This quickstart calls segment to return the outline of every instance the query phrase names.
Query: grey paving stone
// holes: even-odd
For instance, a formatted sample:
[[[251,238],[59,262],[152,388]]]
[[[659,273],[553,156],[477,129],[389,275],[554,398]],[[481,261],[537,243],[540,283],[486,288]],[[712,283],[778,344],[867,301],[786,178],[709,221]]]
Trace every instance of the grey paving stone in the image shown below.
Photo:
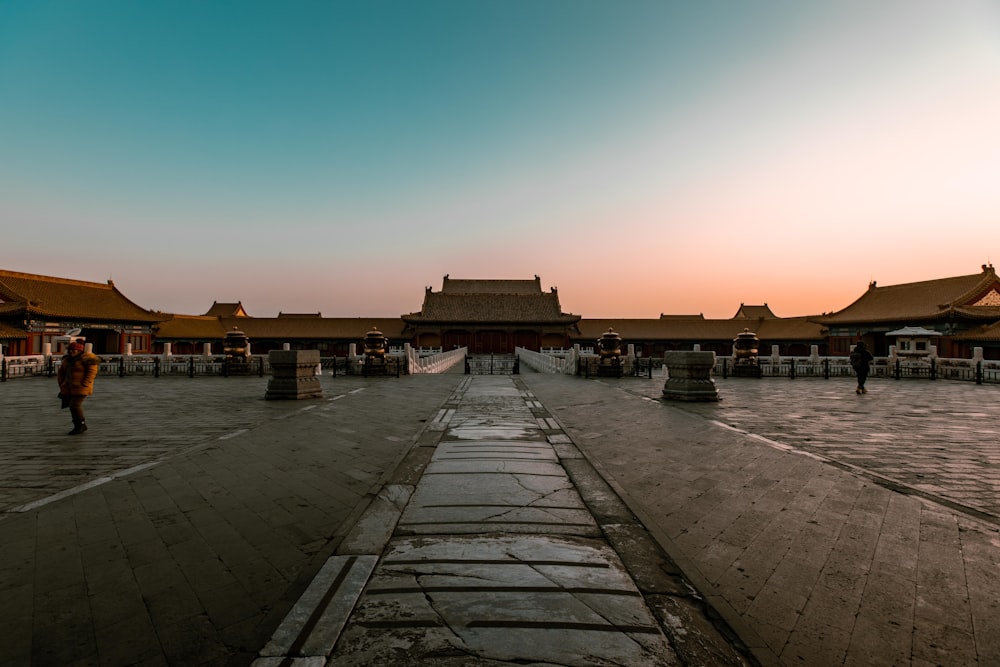
[[[401,664],[411,664],[415,657],[452,653],[490,661],[565,664],[675,664],[676,659],[613,550],[598,541],[521,535],[482,535],[461,537],[394,539],[337,649],[335,659],[350,664],[393,664],[403,654],[410,658]],[[375,640],[375,636],[393,632],[394,641]],[[413,628],[433,628],[433,632],[413,633]]]
[[[671,405],[627,400],[629,396],[655,397],[659,383],[634,379],[578,381],[571,390],[564,379],[528,374],[523,379],[581,449],[621,491],[645,524],[656,526],[667,552],[678,556],[710,599],[717,595],[729,621],[767,644],[762,661],[789,664],[966,664],[1000,661],[995,643],[972,628],[995,629],[996,610],[987,599],[1000,596],[1000,582],[984,578],[1000,552],[996,455],[989,436],[1000,413],[1000,388],[949,383],[880,383],[865,397],[852,396],[853,388],[841,381],[718,381],[723,401],[715,405]],[[595,406],[616,406],[616,429],[609,429],[596,414]],[[780,480],[762,495],[752,495],[770,479]],[[976,412],[958,406],[991,406]],[[963,542],[979,546],[963,554]],[[739,498],[747,500],[745,512],[739,512]],[[965,436],[954,437],[957,422]]]
[[[361,379],[322,378],[345,397],[308,411],[262,399],[267,378],[99,378],[95,396],[87,402],[91,429],[80,439],[66,437],[65,415],[50,407],[50,382],[44,378],[0,385],[0,468],[6,472],[0,496],[0,591],[31,598],[11,614],[4,628],[28,627],[16,640],[0,643],[0,665],[24,665],[33,658],[36,665],[125,665],[248,664],[318,567],[323,550],[329,552],[347,530],[341,525],[418,436],[433,413],[462,377],[421,377],[418,392],[405,389],[414,378],[393,379],[392,390]],[[396,402],[397,392],[413,394],[389,414],[382,408],[385,400]],[[137,398],[149,409],[135,410]],[[12,512],[31,502],[33,509]]]
[[[525,433],[586,457],[658,540],[764,664],[990,664],[1000,659],[997,576],[1000,517],[999,388],[943,381],[876,381],[866,397],[855,396],[848,380],[719,380],[719,404],[668,406],[656,399],[663,381],[630,378],[591,380],[529,374],[514,389],[488,401],[495,419],[479,416],[453,443],[497,432],[498,420],[515,420],[517,428],[501,430],[497,441],[516,440]],[[487,396],[463,377],[323,378],[326,398],[309,411],[262,399],[267,378],[102,378],[87,411],[93,428],[81,439],[70,439],[46,377],[0,384],[0,467],[0,592],[23,602],[4,618],[0,664],[160,664],[249,662],[348,530],[358,507],[368,504],[412,444],[430,450],[445,433],[466,395]],[[161,629],[124,586],[119,601],[109,583],[127,572],[159,597],[174,584],[189,589],[172,608],[153,604]],[[415,484],[425,462],[409,469]]]

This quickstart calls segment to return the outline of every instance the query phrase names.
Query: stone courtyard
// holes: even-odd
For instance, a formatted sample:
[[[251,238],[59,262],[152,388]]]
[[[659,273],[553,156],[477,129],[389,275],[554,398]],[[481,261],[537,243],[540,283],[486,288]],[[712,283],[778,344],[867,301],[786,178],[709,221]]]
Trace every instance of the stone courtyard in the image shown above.
[[[394,378],[322,377],[323,398],[303,401],[264,401],[267,378],[99,378],[96,395],[86,403],[90,432],[68,438],[69,416],[59,410],[51,379],[29,378],[0,384],[0,462],[4,471],[0,492],[0,589],[4,596],[0,665],[237,665],[266,660],[260,653],[332,559],[355,540],[359,526],[381,526],[383,545],[366,538],[375,556],[394,538],[411,541],[418,511],[436,513],[437,501],[398,499],[398,515],[371,513],[390,488],[416,489],[449,439],[442,415],[461,408],[468,390],[485,382],[509,382],[516,410],[497,416],[533,428],[553,449],[540,465],[565,468],[600,531],[622,560],[653,613],[669,650],[656,649],[662,664],[990,664],[1000,661],[1000,487],[996,431],[1000,409],[1000,387],[943,381],[871,380],[869,395],[856,396],[850,379],[718,379],[719,403],[685,404],[660,401],[663,378],[586,379],[526,372],[519,377],[482,380],[451,374]],[[509,629],[479,647],[481,664],[502,664],[526,630]],[[638,560],[614,535],[624,529],[647,533],[651,547]],[[648,582],[641,568],[646,557],[690,588]],[[470,654],[428,653],[413,664],[469,664]],[[469,531],[510,540],[509,531],[495,527]],[[577,656],[565,664],[595,664]],[[607,510],[611,498],[625,509]]]

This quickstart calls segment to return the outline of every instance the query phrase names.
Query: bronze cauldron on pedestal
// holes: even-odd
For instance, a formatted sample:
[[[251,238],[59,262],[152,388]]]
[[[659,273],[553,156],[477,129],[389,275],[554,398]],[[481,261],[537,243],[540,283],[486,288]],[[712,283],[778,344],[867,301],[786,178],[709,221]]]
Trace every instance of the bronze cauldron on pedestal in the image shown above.
[[[617,360],[621,355],[622,340],[620,335],[611,328],[596,341],[599,355],[602,362],[613,360]]]
[[[388,340],[381,331],[373,327],[365,336],[363,340],[363,348],[366,363],[384,363],[388,344]]]
[[[247,362],[250,356],[249,344],[249,340],[245,333],[233,326],[233,329],[225,334],[223,342],[223,352],[227,362],[234,362],[238,363]]]
[[[388,354],[389,341],[381,331],[374,327],[364,336],[363,343],[363,357],[360,371],[364,375],[386,375],[390,373],[392,368],[395,368],[398,376],[399,364],[392,359]]]
[[[620,335],[611,328],[595,341],[598,354],[598,359],[597,374],[600,376],[621,376],[622,370],[621,358],[623,341]]]
[[[737,335],[733,340],[733,354],[734,358],[733,375],[738,376],[761,377],[761,372],[758,359],[759,345],[759,338],[746,327],[743,332]]]

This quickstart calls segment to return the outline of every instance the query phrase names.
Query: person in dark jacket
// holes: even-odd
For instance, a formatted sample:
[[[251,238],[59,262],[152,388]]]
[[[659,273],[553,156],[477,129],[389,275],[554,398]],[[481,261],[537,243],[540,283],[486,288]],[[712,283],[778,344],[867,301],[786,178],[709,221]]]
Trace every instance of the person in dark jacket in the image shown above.
[[[858,383],[856,394],[868,393],[865,385],[870,369],[870,364],[874,358],[870,351],[866,347],[864,341],[859,341],[850,355],[850,362],[857,375]]]
[[[85,399],[92,394],[94,381],[99,371],[100,359],[95,355],[86,351],[83,343],[79,341],[72,341],[68,347],[67,353],[63,357],[57,372],[57,377],[59,388],[59,397],[62,401],[63,407],[69,407],[74,427],[68,435],[77,435],[87,431],[87,426],[82,406]]]

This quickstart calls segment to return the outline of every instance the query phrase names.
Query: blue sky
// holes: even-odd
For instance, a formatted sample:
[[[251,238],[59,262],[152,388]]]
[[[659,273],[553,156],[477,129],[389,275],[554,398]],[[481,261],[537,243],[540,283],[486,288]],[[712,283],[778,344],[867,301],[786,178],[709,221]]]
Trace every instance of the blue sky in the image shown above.
[[[843,309],[867,287],[973,273],[1000,254],[1000,4],[990,1],[686,2],[504,1],[406,2],[0,1],[0,266],[7,269],[102,282],[108,279],[143,307],[190,314],[205,312],[213,301],[242,301],[252,315],[319,311],[328,316],[392,316],[419,309],[425,285],[440,289],[441,278],[542,278],[543,287],[558,286],[564,310],[592,317],[655,317],[664,312],[729,317],[741,303],[767,303],[782,317]]]

